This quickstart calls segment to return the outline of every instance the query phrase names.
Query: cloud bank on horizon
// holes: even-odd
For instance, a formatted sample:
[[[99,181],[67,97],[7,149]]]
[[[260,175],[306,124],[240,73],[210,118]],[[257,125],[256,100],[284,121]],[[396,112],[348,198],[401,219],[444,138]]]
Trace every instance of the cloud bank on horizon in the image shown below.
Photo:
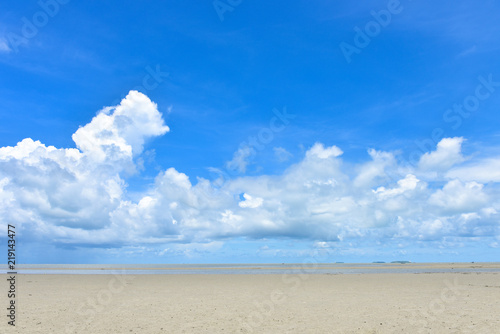
[[[233,177],[224,181],[199,178],[194,182],[184,172],[171,168],[161,171],[145,191],[131,195],[127,187],[127,178],[142,171],[138,161],[149,139],[167,134],[169,130],[155,104],[146,95],[132,90],[119,105],[102,109],[89,123],[79,128],[72,137],[77,148],[58,148],[27,138],[13,146],[0,147],[0,213],[2,229],[13,222],[22,232],[23,238],[50,245],[95,248],[101,247],[116,248],[138,245],[156,248],[160,253],[167,249],[165,245],[182,244],[218,245],[236,238],[309,240],[320,245],[347,245],[361,239],[376,241],[446,243],[449,238],[487,243],[488,247],[498,248],[500,241],[500,167],[500,156],[481,158],[462,155],[463,137],[443,138],[434,150],[423,154],[414,165],[402,163],[397,153],[368,148],[369,160],[353,163],[343,159],[343,148],[318,142],[308,149],[300,161],[291,163],[281,174]],[[236,154],[241,160],[238,166],[245,166],[244,157]]]

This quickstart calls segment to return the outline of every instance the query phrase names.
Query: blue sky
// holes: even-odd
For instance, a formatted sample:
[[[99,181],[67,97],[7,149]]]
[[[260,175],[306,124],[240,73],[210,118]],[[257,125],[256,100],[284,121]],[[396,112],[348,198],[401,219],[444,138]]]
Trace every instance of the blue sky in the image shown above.
[[[328,251],[324,261],[367,262],[380,260],[445,261],[496,261],[500,254],[500,63],[500,5],[493,0],[476,4],[466,1],[365,1],[361,4],[320,1],[204,1],[194,4],[184,1],[130,1],[82,2],[62,0],[45,0],[22,3],[0,3],[0,225],[16,224],[20,263],[140,263],[299,262],[321,251]]]

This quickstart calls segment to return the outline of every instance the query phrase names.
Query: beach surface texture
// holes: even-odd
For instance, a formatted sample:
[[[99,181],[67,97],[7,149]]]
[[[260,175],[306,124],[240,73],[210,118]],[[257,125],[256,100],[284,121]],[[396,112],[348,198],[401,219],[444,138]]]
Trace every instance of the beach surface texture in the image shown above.
[[[430,268],[463,268],[463,272],[328,274],[316,274],[303,270],[283,270],[282,274],[128,274],[33,274],[17,275],[16,317],[15,326],[8,325],[6,297],[0,333],[261,333],[500,333],[500,270],[498,264],[440,264],[426,266]],[[466,267],[493,270],[488,272],[465,271]],[[2,274],[4,283],[9,275]]]

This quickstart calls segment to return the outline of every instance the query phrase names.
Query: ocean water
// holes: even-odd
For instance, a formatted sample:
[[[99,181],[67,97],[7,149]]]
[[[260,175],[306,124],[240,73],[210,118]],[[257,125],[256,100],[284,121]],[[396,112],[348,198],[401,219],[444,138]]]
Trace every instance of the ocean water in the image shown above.
[[[500,265],[493,266],[489,265],[483,267],[481,264],[459,264],[455,267],[451,264],[445,264],[441,267],[437,264],[412,263],[408,264],[378,263],[357,264],[341,263],[306,263],[304,264],[22,264],[16,267],[16,273],[21,274],[128,274],[134,275],[153,274],[301,274],[357,274],[380,273],[412,273],[416,274],[429,273],[474,273],[489,272],[500,273]],[[6,265],[1,265],[0,273],[4,274],[8,272]]]

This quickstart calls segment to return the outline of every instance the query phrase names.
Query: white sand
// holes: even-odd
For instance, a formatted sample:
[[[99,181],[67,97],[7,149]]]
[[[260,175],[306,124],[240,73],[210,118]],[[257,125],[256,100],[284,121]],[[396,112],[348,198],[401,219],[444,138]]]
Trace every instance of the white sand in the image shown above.
[[[18,275],[17,320],[15,329],[7,325],[7,295],[1,298],[3,312],[0,333],[386,333],[500,333],[500,273],[455,273],[450,274],[407,274],[297,275],[122,275]],[[5,274],[1,279],[6,283]]]

